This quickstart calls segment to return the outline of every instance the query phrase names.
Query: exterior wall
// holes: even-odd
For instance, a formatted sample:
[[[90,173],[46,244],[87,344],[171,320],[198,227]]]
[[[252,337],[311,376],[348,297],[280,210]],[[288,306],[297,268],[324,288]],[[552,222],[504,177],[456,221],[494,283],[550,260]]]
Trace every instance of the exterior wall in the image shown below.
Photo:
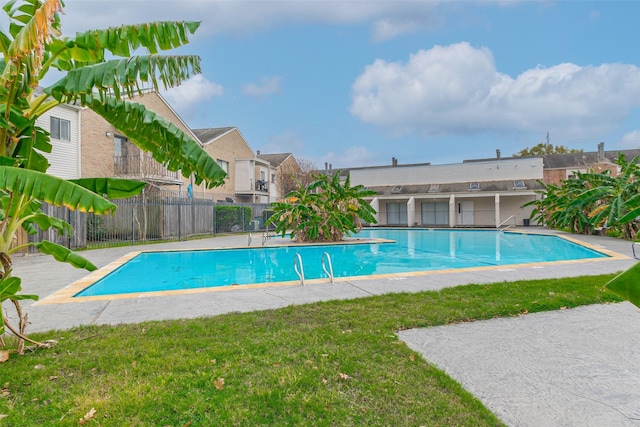
[[[515,193],[501,194],[499,198],[499,220],[497,220],[495,197],[498,193],[488,192],[481,195],[470,195],[466,193],[452,193],[446,196],[440,196],[414,195],[413,220],[410,224],[406,223],[398,225],[421,226],[453,227],[458,226],[458,204],[467,201],[473,201],[473,226],[480,227],[495,227],[512,216],[505,224],[517,225],[522,226],[525,220],[530,218],[533,207],[523,207],[524,204],[536,199],[536,195],[531,192],[521,194]],[[438,202],[447,204],[449,212],[448,218],[454,217],[447,225],[441,224],[422,224],[422,204],[426,202]],[[408,204],[410,195],[404,198],[378,199],[378,226],[391,225],[387,223],[388,204],[393,203]],[[452,195],[454,198],[453,213],[449,204]],[[410,209],[408,205],[407,210],[407,218],[409,223],[411,216]]]
[[[501,196],[500,201],[500,222],[507,220],[505,225],[514,223],[519,226],[523,225],[525,219],[530,219],[534,206],[523,206],[527,203],[535,199],[535,197],[522,195],[524,196]],[[514,219],[507,219],[513,214]]]
[[[574,175],[576,171],[583,172],[583,173],[592,170],[597,173],[601,173],[607,170],[609,170],[611,174],[615,176],[619,173],[619,168],[616,164],[601,163],[588,166],[590,167],[572,168],[544,169],[543,174],[544,175],[543,182],[546,184],[551,184],[560,185],[562,181],[569,179]]]
[[[80,159],[81,153],[80,141],[81,135],[81,131],[80,110],[76,107],[64,105],[59,105],[45,113],[37,119],[36,124],[50,132],[50,118],[55,117],[70,121],[70,141],[51,138],[51,142],[53,148],[51,153],[42,153],[48,160],[50,164],[48,173],[64,179],[76,179],[81,177],[81,163]]]
[[[566,180],[567,178],[567,169],[544,169],[543,174],[543,182],[546,184],[552,184],[559,185],[561,181]]]
[[[229,132],[209,143],[205,144],[204,149],[213,159],[220,160],[228,162],[228,174],[224,181],[223,185],[210,189],[206,189],[204,185],[194,187],[194,196],[216,200],[225,200],[227,197],[235,200],[237,187],[237,173],[243,173],[242,167],[239,172],[236,165],[236,159],[246,159],[255,157],[253,152],[236,128]],[[250,180],[249,174],[243,179]],[[184,182],[188,183],[187,178]]]
[[[101,117],[90,109],[83,109],[81,113],[82,131],[82,169],[81,171],[82,177],[111,177],[115,176],[114,163],[114,138],[106,136],[107,131],[114,133],[113,128]]]
[[[443,184],[465,182],[477,182],[538,179],[543,176],[543,160],[539,158],[526,158],[514,160],[499,160],[483,162],[475,162],[447,165],[430,165],[386,167],[355,169],[350,172],[351,181],[353,185],[375,186],[396,185],[436,184]]]
[[[251,184],[255,176],[254,168],[251,160],[245,159],[247,160],[235,159],[235,191],[249,192],[253,190]]]

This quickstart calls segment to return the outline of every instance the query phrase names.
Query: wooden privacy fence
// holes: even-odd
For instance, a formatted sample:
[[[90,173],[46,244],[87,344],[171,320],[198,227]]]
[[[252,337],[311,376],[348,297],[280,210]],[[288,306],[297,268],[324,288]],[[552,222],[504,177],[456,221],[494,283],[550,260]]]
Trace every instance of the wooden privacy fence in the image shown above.
[[[219,233],[238,233],[268,229],[265,224],[272,212],[269,204],[238,204],[217,202],[207,199],[172,197],[147,197],[143,195],[138,197],[113,201],[118,207],[114,215],[100,215],[81,213],[44,204],[42,209],[47,214],[61,219],[71,224],[73,228],[72,235],[59,235],[55,230],[41,231],[34,235],[21,235],[18,244],[27,238],[32,242],[50,240],[72,249],[106,247],[157,241],[174,241],[209,235],[213,236]]]

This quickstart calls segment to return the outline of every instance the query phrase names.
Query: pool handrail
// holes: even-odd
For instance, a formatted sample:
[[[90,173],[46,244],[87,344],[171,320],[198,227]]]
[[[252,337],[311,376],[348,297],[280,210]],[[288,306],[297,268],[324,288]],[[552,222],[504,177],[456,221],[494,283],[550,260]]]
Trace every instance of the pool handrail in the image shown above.
[[[499,224],[496,228],[500,231],[504,231],[516,225],[516,220],[514,215],[512,215],[510,216]],[[503,228],[499,228],[501,227],[507,222],[512,219],[514,219],[514,224],[509,224]]]
[[[304,269],[301,255],[297,252],[294,257],[294,270],[300,279],[301,281],[302,286],[305,286],[305,282]],[[299,266],[298,268],[298,264],[299,262]]]
[[[324,252],[322,256],[321,262],[322,264],[322,268],[327,275],[328,275],[331,282],[333,284],[335,284],[332,264],[330,256],[327,252]],[[328,263],[328,270],[325,264],[325,258],[326,260],[327,265]]]

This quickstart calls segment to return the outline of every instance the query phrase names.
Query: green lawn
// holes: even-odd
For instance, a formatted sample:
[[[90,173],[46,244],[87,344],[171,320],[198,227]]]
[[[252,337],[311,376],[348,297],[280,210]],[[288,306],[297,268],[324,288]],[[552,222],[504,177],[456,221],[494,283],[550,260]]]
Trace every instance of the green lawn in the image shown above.
[[[556,309],[621,300],[601,287],[613,276],[601,276],[464,286],[414,294],[394,294],[353,300],[311,304],[274,310],[216,316],[194,320],[152,322],[108,327],[86,327],[35,335],[40,339],[58,339],[59,345],[20,356],[13,354],[0,368],[0,426],[88,425],[93,426],[292,426],[494,426],[503,424],[460,385],[401,343],[394,333],[399,330]]]

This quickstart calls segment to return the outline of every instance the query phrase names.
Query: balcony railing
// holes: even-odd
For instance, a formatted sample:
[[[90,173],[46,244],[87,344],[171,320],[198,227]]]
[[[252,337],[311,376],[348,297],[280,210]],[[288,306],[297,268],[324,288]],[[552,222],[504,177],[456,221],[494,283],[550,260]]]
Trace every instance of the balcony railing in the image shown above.
[[[164,166],[159,163],[152,158],[147,156],[134,155],[132,156],[114,156],[114,172],[116,176],[121,177],[165,181],[179,181],[179,176],[177,171],[170,171]]]
[[[263,180],[256,180],[255,186],[255,190],[257,191],[264,192],[268,192],[268,185],[267,181]]]

